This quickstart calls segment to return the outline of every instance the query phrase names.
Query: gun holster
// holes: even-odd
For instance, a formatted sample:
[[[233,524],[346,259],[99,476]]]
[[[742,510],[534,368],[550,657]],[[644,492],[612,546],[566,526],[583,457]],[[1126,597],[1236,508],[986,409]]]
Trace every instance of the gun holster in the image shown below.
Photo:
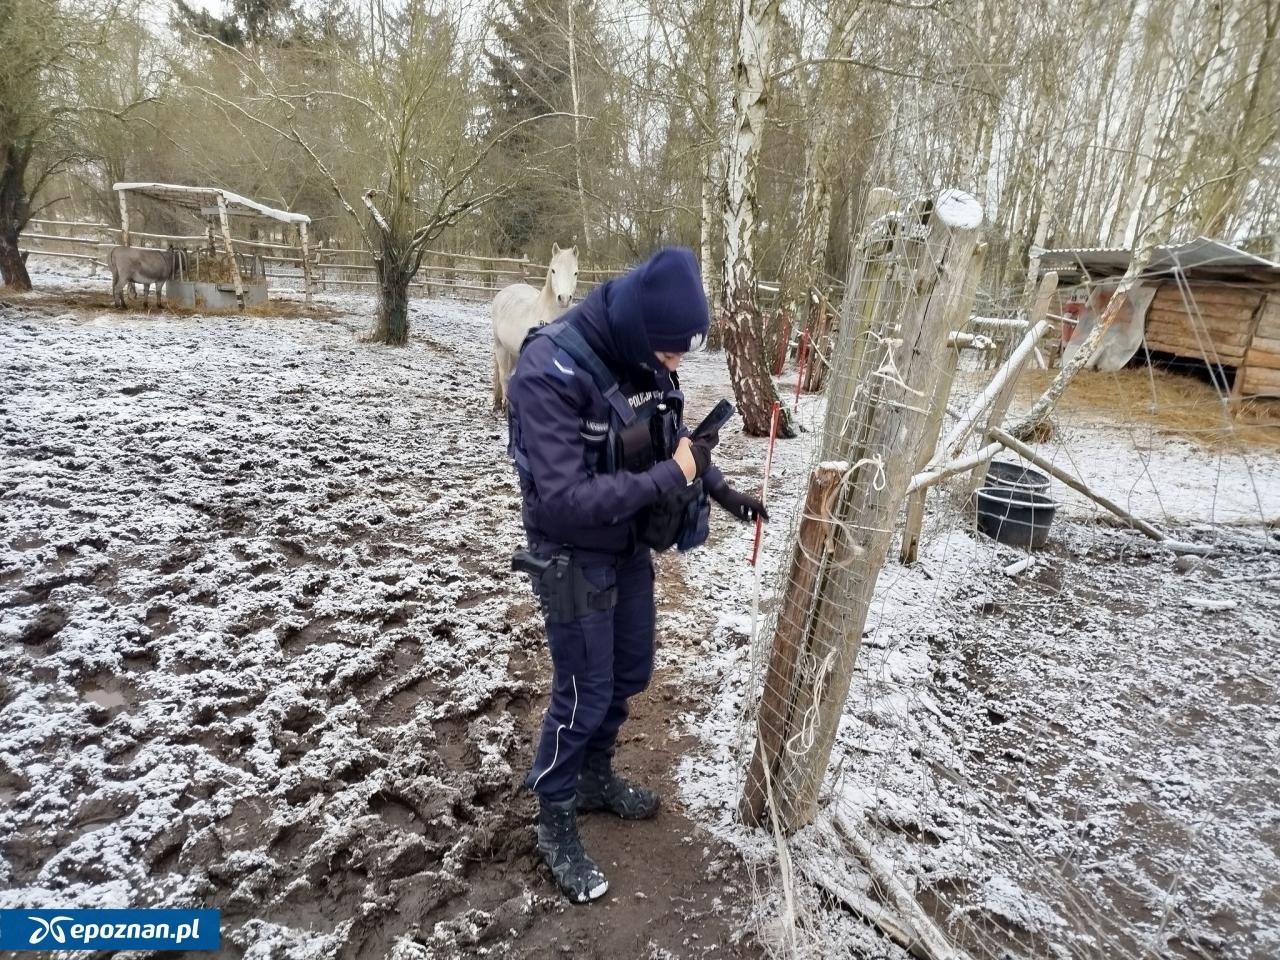
[[[574,563],[572,554],[568,549],[558,551],[548,557],[541,557],[527,550],[517,551],[512,557],[511,570],[529,574],[546,620],[549,624],[567,624],[591,613],[611,610],[616,606],[617,598],[616,586],[602,591],[591,584],[578,564]]]

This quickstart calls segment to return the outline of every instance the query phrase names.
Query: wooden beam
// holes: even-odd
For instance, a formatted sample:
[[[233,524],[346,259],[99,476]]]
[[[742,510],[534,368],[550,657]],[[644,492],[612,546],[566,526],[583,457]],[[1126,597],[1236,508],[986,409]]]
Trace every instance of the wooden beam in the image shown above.
[[[908,494],[919,490],[925,489],[959,473],[979,468],[989,462],[1004,446],[997,442],[993,442],[973,453],[944,465],[929,468],[913,476],[908,487]]]
[[[1280,370],[1272,370],[1259,366],[1252,366],[1246,369],[1242,391],[1244,396],[1280,396]]]
[[[1048,321],[1042,319],[1025,334],[1022,340],[994,375],[990,383],[968,407],[943,441],[938,444],[932,462],[936,464],[959,455],[965,442],[974,430],[980,418],[1002,394],[1008,384],[1015,381],[1028,357],[1035,348],[1040,338],[1049,327]]]
[[[837,811],[833,819],[835,831],[847,842],[849,851],[854,854],[874,880],[877,887],[889,900],[914,932],[920,938],[916,945],[928,960],[968,960],[969,955],[950,940],[945,933],[928,915],[913,894],[897,876],[891,865],[884,860],[841,811]]]
[[[1255,285],[1242,285],[1234,287],[1208,287],[1194,283],[1185,288],[1176,283],[1166,282],[1158,288],[1151,304],[1158,309],[1185,312],[1189,305],[1196,305],[1204,312],[1209,312],[1208,307],[1244,308],[1251,310],[1256,304],[1258,298],[1267,291]]]
[[[1253,350],[1252,345],[1262,318],[1266,311],[1270,297],[1265,294],[1259,302],[1250,323],[1248,334],[1251,347],[1246,350],[1241,362],[1235,372],[1229,403],[1229,408],[1233,415],[1237,413],[1243,399],[1243,390],[1248,368],[1251,363],[1268,368],[1280,369],[1280,354],[1273,355]]]
[[[304,283],[304,304],[309,306],[312,300],[313,280],[310,260],[309,256],[308,227],[306,223],[298,223],[299,240],[301,249],[301,261]]]
[[[231,261],[233,282],[239,309],[242,313],[245,308],[245,297],[244,286],[235,254],[224,195],[220,191],[217,195],[217,202],[219,219],[226,251]]]
[[[129,212],[126,191],[118,191],[118,197],[121,217],[120,244],[127,247],[130,246],[130,229]]]

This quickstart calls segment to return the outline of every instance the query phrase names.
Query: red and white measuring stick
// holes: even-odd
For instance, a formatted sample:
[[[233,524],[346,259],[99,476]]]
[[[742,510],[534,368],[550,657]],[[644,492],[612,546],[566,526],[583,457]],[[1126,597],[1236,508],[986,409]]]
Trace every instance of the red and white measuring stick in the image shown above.
[[[771,420],[770,439],[767,451],[760,498],[762,504],[766,504],[772,462],[780,415],[780,402],[775,401],[772,409]],[[763,520],[759,515],[756,520],[752,553],[749,561],[754,567],[757,563],[762,540]]]
[[[798,406],[807,358],[809,342],[809,333],[807,330],[803,332],[798,354],[798,362],[797,377],[793,405],[793,413],[797,412]]]

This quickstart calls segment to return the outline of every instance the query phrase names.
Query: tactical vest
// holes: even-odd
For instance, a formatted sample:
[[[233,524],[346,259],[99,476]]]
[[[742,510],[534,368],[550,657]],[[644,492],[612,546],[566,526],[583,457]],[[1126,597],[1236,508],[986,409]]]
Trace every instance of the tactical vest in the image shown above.
[[[583,423],[581,432],[586,448],[586,466],[595,473],[642,472],[673,456],[678,444],[683,412],[683,397],[678,390],[650,398],[635,408],[623,393],[617,379],[575,327],[562,320],[530,332],[522,345],[521,352],[535,334],[548,337],[586,371],[609,406],[608,424]],[[637,515],[633,523],[636,540],[660,551],[676,546],[681,552],[704,544],[709,532],[709,498],[699,478],[692,483],[661,498]],[[508,414],[509,438],[508,450],[523,481],[532,482],[528,461],[521,448],[510,410]]]

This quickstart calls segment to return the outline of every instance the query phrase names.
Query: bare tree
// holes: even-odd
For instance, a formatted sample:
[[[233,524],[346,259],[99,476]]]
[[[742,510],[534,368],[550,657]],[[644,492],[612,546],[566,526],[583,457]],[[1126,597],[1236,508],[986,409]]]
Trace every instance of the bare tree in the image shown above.
[[[778,399],[765,353],[763,320],[757,302],[754,245],[759,215],[756,189],[761,146],[767,114],[769,76],[772,64],[771,45],[779,14],[777,0],[740,0],[736,41],[737,59],[735,71],[734,114],[723,203],[725,245],[722,325],[730,374],[746,432],[761,437],[770,432],[773,405]],[[784,409],[778,428],[779,436],[794,437],[797,432],[789,412]]]
[[[1238,0],[1213,7],[1189,0],[976,0],[971,4],[862,0],[785,7],[759,0],[650,0],[621,17],[589,0],[511,0],[499,27],[453,0],[360,0],[324,10],[263,0],[231,5],[232,20],[187,16],[209,27],[171,62],[185,86],[147,70],[172,38],[138,24],[104,34],[104,17],[139,0],[0,0],[0,267],[6,280],[25,284],[15,238],[31,211],[67,193],[76,213],[113,217],[112,180],[196,178],[311,213],[321,233],[376,252],[386,285],[384,336],[401,337],[402,285],[428,244],[488,253],[579,233],[591,243],[593,267],[618,267],[667,242],[700,249],[709,302],[718,309],[741,405],[753,430],[766,430],[773,393],[755,294],[755,276],[783,281],[782,303],[802,307],[822,273],[848,247],[851,223],[874,182],[909,190],[948,185],[970,190],[983,201],[989,245],[985,290],[1014,299],[1031,285],[1036,251],[1046,246],[1132,245],[1154,212],[1161,241],[1210,232],[1270,253],[1280,241],[1280,110],[1280,0]],[[528,104],[504,115],[491,95],[507,75],[495,58],[547,78],[525,77]],[[539,14],[516,46],[494,41],[520,25],[515,9]],[[729,49],[716,27],[733,14],[742,34]],[[85,202],[86,187],[102,197],[96,208]],[[502,146],[473,167],[494,140]]]
[[[827,254],[834,197],[835,153],[844,93],[850,82],[853,52],[850,48],[863,6],[860,0],[843,0],[830,8],[831,18],[822,56],[817,63],[802,64],[814,73],[807,90],[804,111],[806,138],[803,196],[797,228],[788,246],[781,266],[779,304],[788,317],[798,308],[804,311],[797,319],[812,336],[819,334],[826,311],[820,295],[823,286],[821,276]],[[806,389],[820,387],[825,363],[809,365],[810,374],[806,378]]]
[[[486,156],[511,130],[479,143],[468,132],[469,108],[474,92],[467,85],[476,68],[474,53],[460,42],[461,25],[444,10],[423,0],[413,0],[394,13],[371,0],[362,19],[366,28],[357,57],[344,50],[310,50],[306,55],[313,59],[336,58],[332,72],[341,84],[332,90],[308,82],[294,82],[225,44],[219,45],[254,93],[247,106],[188,77],[187,84],[221,105],[229,119],[247,120],[297,148],[320,173],[372,253],[379,287],[374,339],[396,346],[407,342],[409,285],[422,263],[428,244],[472,213],[504,193],[505,184],[482,186],[475,174]],[[360,191],[360,210],[349,198],[354,187],[341,170],[347,163],[342,144],[355,144],[373,159],[379,182]],[[366,176],[372,165],[362,162],[357,169]],[[567,114],[547,114],[528,122]]]
[[[86,150],[75,124],[81,114],[104,109],[86,98],[82,81],[102,59],[120,19],[120,9],[114,1],[74,4],[57,0],[8,0],[0,5],[0,277],[5,285],[22,291],[32,286],[18,245],[19,234],[39,209],[41,193],[59,171],[78,160]],[[131,103],[115,114],[118,119],[133,107]]]

